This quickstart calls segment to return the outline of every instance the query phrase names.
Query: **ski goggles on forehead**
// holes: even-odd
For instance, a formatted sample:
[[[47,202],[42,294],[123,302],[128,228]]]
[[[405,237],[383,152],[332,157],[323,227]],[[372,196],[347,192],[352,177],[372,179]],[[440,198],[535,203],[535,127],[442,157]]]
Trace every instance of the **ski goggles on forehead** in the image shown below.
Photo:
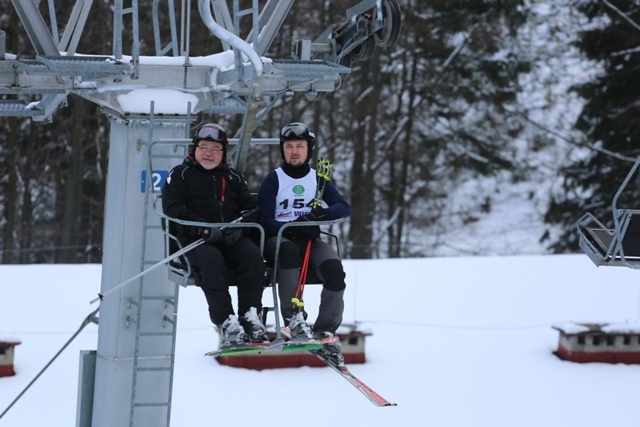
[[[218,142],[226,142],[227,136],[225,132],[217,128],[211,127],[202,127],[198,132],[196,136],[200,140],[204,139],[213,141]]]
[[[281,133],[281,137],[285,139],[305,138],[314,137],[310,133],[309,128],[305,125],[301,123],[296,123],[290,124],[282,128]]]

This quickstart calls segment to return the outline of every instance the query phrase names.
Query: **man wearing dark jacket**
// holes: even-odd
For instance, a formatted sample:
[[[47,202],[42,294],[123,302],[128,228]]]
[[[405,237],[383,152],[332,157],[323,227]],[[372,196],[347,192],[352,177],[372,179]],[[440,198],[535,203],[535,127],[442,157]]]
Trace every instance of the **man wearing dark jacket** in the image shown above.
[[[189,261],[199,274],[199,285],[203,290],[208,304],[211,321],[218,327],[223,345],[245,342],[268,342],[264,327],[258,315],[262,308],[261,302],[265,276],[264,262],[258,246],[249,238],[242,235],[240,228],[190,227],[178,225],[177,237],[184,246],[202,237],[207,241],[186,254]],[[192,149],[183,162],[172,169],[162,190],[163,211],[168,217],[189,221],[215,223],[227,223],[236,220],[243,211],[255,208],[255,202],[241,173],[227,165],[228,138],[224,128],[211,122],[200,127],[193,139]],[[229,290],[232,283],[238,287],[238,317],[234,311]]]

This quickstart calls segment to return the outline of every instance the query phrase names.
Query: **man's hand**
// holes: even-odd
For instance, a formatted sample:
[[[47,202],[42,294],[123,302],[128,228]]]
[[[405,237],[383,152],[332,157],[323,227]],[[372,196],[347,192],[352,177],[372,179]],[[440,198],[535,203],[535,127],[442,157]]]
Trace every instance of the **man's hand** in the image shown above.
[[[295,219],[295,221],[299,222],[310,221],[321,221],[328,220],[328,216],[327,212],[324,208],[320,207],[315,207],[310,212]]]
[[[294,240],[298,239],[301,240],[313,240],[317,239],[320,235],[320,230],[319,226],[291,226],[286,229],[283,234],[287,239]]]
[[[259,209],[257,207],[252,209],[243,211],[241,213],[241,217],[240,222],[246,223],[247,222],[257,222],[258,217],[259,213]]]

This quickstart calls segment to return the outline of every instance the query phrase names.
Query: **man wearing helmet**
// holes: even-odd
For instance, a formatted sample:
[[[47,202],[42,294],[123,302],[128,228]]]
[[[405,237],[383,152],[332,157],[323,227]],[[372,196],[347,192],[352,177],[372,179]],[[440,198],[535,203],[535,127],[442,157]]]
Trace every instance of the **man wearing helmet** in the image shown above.
[[[265,276],[264,262],[259,248],[250,238],[242,236],[240,228],[219,229],[214,227],[187,227],[177,224],[177,237],[183,247],[203,236],[207,243],[198,246],[185,255],[198,274],[198,285],[202,288],[208,304],[210,319],[219,329],[223,345],[246,342],[269,342],[263,325],[258,315],[262,308],[261,302]],[[200,127],[194,137],[191,151],[181,164],[172,169],[162,190],[163,211],[168,217],[189,221],[216,223],[230,222],[241,216],[241,212],[255,208],[255,202],[249,191],[244,176],[227,165],[228,138],[224,128],[211,122]],[[238,317],[234,312],[229,291],[232,280],[238,289]],[[235,272],[235,280],[230,276]]]
[[[287,228],[284,232],[279,254],[278,287],[281,311],[285,326],[289,326],[293,338],[304,335],[309,339],[322,339],[333,335],[341,324],[344,307],[345,274],[341,260],[333,248],[319,238],[320,230],[318,226],[298,226]],[[269,173],[261,185],[258,193],[259,221],[264,228],[267,238],[265,245],[265,257],[268,262],[274,262],[278,232],[284,223],[291,221],[318,221],[344,218],[350,216],[350,206],[331,181],[327,182],[323,194],[323,207],[312,208],[317,186],[316,172],[309,165],[315,146],[315,133],[303,123],[292,123],[283,127],[280,133],[280,151],[283,162],[280,167]],[[292,304],[308,240],[312,241],[309,266],[323,282],[319,312],[312,329],[306,322],[306,312],[294,310]],[[324,351],[340,365],[344,364],[339,342],[325,344]]]

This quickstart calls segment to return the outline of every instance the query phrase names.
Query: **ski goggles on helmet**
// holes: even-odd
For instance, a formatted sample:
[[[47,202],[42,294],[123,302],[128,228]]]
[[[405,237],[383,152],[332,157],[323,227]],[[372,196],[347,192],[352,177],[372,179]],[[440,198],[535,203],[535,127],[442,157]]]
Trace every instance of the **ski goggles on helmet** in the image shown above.
[[[315,135],[313,131],[309,129],[306,125],[302,123],[296,122],[297,123],[292,123],[285,126],[281,129],[280,136],[280,141],[302,139],[306,140],[311,141],[315,140]]]
[[[196,138],[198,140],[207,140],[215,142],[227,143],[228,140],[226,132],[220,126],[216,125],[203,125],[198,131]]]

